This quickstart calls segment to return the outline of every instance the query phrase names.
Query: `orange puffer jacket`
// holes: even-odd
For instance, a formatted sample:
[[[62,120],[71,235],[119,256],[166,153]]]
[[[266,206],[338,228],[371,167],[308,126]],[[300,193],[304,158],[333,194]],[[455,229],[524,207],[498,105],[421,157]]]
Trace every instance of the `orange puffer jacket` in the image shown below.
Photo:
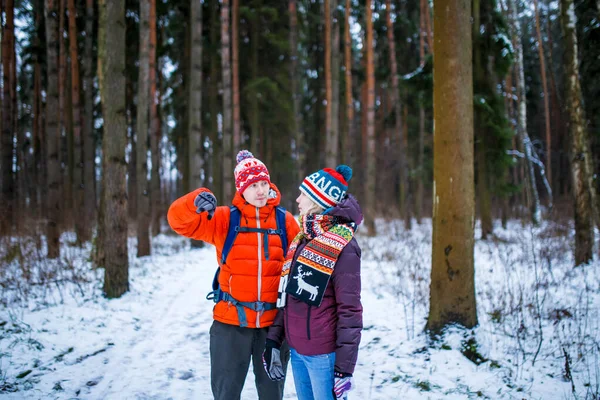
[[[263,246],[264,238],[262,233],[252,233],[240,232],[237,236],[219,275],[219,283],[222,291],[228,293],[239,302],[263,302],[274,303],[277,299],[279,281],[284,257],[281,240],[278,235],[268,235],[269,260],[266,260]],[[200,188],[172,202],[167,216],[171,229],[184,236],[212,244],[216,247],[217,259],[221,260],[222,251],[229,228],[230,214],[230,206],[220,206],[216,208],[213,218],[208,220],[206,211],[197,215],[194,200],[199,193],[210,190],[204,188]],[[277,229],[275,206],[280,204],[281,194],[272,182],[271,187],[275,196],[269,199],[264,207],[258,208],[250,205],[237,191],[232,202],[241,212],[240,226]],[[237,308],[229,302],[221,301],[214,306],[213,314],[214,320],[233,325],[240,325]],[[253,328],[267,327],[273,323],[277,310],[258,312],[244,307],[248,327]],[[299,231],[299,226],[292,214],[286,212],[286,228],[289,246]]]

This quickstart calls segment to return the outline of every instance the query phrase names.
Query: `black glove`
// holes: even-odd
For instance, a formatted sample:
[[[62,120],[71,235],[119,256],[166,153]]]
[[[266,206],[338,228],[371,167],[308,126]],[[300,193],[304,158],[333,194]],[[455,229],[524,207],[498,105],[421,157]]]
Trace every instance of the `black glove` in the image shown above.
[[[208,212],[208,219],[210,220],[214,214],[215,209],[217,201],[215,196],[210,192],[202,192],[197,195],[194,202],[195,207],[197,207],[196,212],[199,214],[204,211]]]
[[[268,376],[272,381],[280,381],[284,379],[285,375],[282,364],[280,354],[280,346],[274,341],[268,338],[266,341],[265,349],[262,355],[263,365]]]

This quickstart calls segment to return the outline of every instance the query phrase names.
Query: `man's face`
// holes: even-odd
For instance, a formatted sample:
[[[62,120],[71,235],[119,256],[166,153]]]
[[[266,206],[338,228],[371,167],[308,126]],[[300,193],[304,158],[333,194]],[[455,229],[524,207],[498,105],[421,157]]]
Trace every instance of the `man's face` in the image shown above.
[[[252,184],[245,189],[242,195],[247,202],[252,205],[259,208],[265,206],[268,200],[268,195],[270,187],[269,182],[265,180],[261,180]]]

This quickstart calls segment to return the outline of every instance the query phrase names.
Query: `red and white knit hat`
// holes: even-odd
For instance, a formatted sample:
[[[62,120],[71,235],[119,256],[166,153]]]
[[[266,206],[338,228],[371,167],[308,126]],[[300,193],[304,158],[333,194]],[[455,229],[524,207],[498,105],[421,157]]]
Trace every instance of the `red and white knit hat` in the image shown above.
[[[234,170],[235,183],[237,191],[242,194],[248,186],[258,181],[265,180],[270,183],[270,177],[267,168],[263,162],[254,157],[250,151],[246,150],[241,150],[236,157],[237,164]]]

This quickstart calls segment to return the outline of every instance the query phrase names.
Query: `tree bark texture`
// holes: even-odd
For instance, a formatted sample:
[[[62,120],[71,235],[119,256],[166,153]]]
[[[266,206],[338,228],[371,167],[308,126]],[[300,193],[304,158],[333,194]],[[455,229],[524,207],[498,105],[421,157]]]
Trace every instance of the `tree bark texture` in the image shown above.
[[[508,0],[509,14],[509,19],[512,30],[513,42],[515,45],[515,66],[517,73],[516,83],[518,104],[517,107],[517,131],[519,139],[525,158],[525,167],[526,181],[525,186],[531,214],[531,221],[537,225],[540,221],[540,212],[539,197],[535,180],[535,176],[532,157],[534,157],[532,145],[527,129],[527,107],[522,45],[521,36],[521,30],[517,15],[517,4],[512,0]]]
[[[61,171],[59,162],[60,136],[58,117],[59,106],[58,97],[58,56],[57,52],[58,42],[58,12],[56,0],[48,0],[45,5],[47,57],[46,61],[47,65],[46,127],[47,173],[47,229],[46,234],[47,238],[48,258],[58,258],[60,254],[59,229],[59,219],[61,211],[60,190]]]
[[[156,0],[150,0],[150,10],[149,27],[150,37],[149,60],[150,105],[149,111],[150,135],[152,168],[151,175],[151,215],[152,235],[156,236],[160,233],[162,212],[161,207],[160,156],[160,144],[161,134],[160,123],[158,113],[158,101],[159,97],[157,87],[157,75],[159,71],[157,67],[157,28],[156,5]]]
[[[331,61],[332,53],[332,18],[331,1],[324,1],[324,35],[323,39],[324,51],[324,62],[325,96],[325,164],[331,168],[335,168],[337,156],[337,141],[334,140],[334,134],[332,130],[332,119],[334,118],[332,112],[333,93],[332,82],[332,65]]]
[[[13,110],[12,88],[13,84],[12,80],[15,63],[13,58],[14,50],[14,0],[6,0],[4,5],[5,17],[5,24],[3,28],[2,47],[2,69],[3,87],[2,110],[2,139],[1,144],[2,164],[0,168],[2,171],[2,181],[0,182],[2,187],[2,205],[0,208],[0,235],[10,235],[13,225],[15,221],[16,181],[13,171],[14,140],[15,126],[13,117],[16,110]]]
[[[292,95],[294,118],[294,136],[296,155],[296,178],[299,183],[305,178],[305,151],[304,134],[302,112],[302,95],[300,92],[301,85],[300,78],[300,72],[298,68],[298,34],[297,5],[296,0],[289,0],[288,9],[290,20],[290,32],[289,36],[290,48],[290,88]]]
[[[566,102],[568,113],[568,123],[570,142],[570,156],[574,201],[575,237],[575,264],[579,265],[591,261],[593,257],[594,234],[593,229],[593,190],[591,164],[591,154],[589,148],[589,141],[584,112],[581,89],[579,78],[579,69],[576,28],[576,18],[573,0],[561,0],[560,5],[561,22],[563,33],[566,82]]]
[[[221,7],[221,52],[222,74],[223,120],[222,124],[223,128],[222,136],[223,140],[223,153],[221,170],[222,172],[224,201],[231,201],[234,192],[233,175],[233,170],[234,164],[232,160],[235,154],[233,154],[232,131],[232,87],[230,51],[229,16],[230,11],[229,0],[223,0]]]
[[[74,185],[73,198],[73,206],[72,210],[75,226],[75,230],[78,244],[82,244],[90,239],[86,234],[84,212],[84,187],[83,174],[82,141],[82,123],[80,93],[80,75],[77,42],[77,30],[75,0],[68,0],[69,22],[69,38],[71,62],[71,89],[73,128],[74,160],[73,181]]]
[[[397,152],[399,161],[400,179],[399,207],[400,215],[405,219],[405,228],[410,230],[410,214],[406,203],[406,199],[408,190],[408,167],[405,146],[400,98],[396,52],[394,33],[391,12],[392,14],[391,0],[386,0],[386,15],[387,37],[389,49],[390,71],[391,76],[392,96],[395,123],[394,127],[395,135],[398,139],[398,147]]]
[[[118,298],[129,289],[128,276],[128,229],[126,175],[127,163],[125,157],[125,150],[127,143],[127,132],[125,94],[126,82],[125,73],[125,4],[120,0],[106,0],[106,14],[105,45],[107,50],[104,67],[105,73],[105,85],[106,93],[110,93],[110,100],[106,102],[104,109],[106,113],[103,145],[104,171],[103,177],[104,215],[104,252],[105,256],[104,265],[105,270],[103,291],[108,298]]]
[[[436,333],[449,323],[458,323],[468,328],[475,326],[477,322],[474,275],[474,177],[473,132],[473,100],[471,0],[437,0],[434,4],[435,59],[434,74],[434,180],[433,207],[432,264],[430,295],[430,306],[427,329]]]
[[[93,51],[94,9],[94,0],[86,0],[86,10],[85,29],[86,35],[84,45],[84,57],[83,61],[85,74],[84,79],[84,109],[83,130],[83,165],[84,207],[84,229],[81,236],[85,239],[90,240],[92,235],[92,229],[96,216],[96,185],[95,162],[95,152],[96,146],[94,132],[94,95],[93,91],[95,71]]]
[[[232,29],[231,34],[232,64],[232,95],[233,129],[233,155],[234,157],[241,148],[242,140],[240,110],[239,75],[239,28],[239,0],[232,0],[232,20],[231,25]]]
[[[340,28],[338,6],[338,0],[333,0],[331,4],[332,5],[331,16],[331,24],[332,29],[331,36],[331,85],[332,89],[331,108],[331,150],[333,151],[329,166],[334,169],[340,160],[339,134],[339,125],[340,117],[339,113],[340,101]]]
[[[365,105],[366,109],[366,175],[364,176],[365,192],[365,210],[367,210],[365,217],[365,224],[369,234],[373,235],[376,233],[374,219],[375,215],[376,187],[376,148],[375,125],[375,87],[374,58],[373,45],[374,47],[372,12],[372,4],[371,0],[366,0],[366,40],[365,44],[366,52],[366,91],[367,96]]]
[[[352,158],[353,150],[354,146],[352,146],[355,136],[354,106],[352,76],[352,39],[350,35],[350,18],[352,6],[351,0],[346,0],[345,9],[344,38],[344,54],[345,76],[345,89],[346,111],[346,122],[345,137],[341,141],[346,145],[342,147],[342,154],[345,160]]]
[[[137,90],[137,138],[136,149],[137,155],[136,160],[137,190],[137,239],[138,243],[137,252],[137,257],[142,257],[151,254],[150,228],[150,191],[148,179],[148,143],[149,121],[149,98],[150,94],[149,83],[149,76],[150,62],[149,57],[150,37],[149,32],[150,0],[140,0],[140,43],[139,70]]]
[[[540,64],[540,70],[542,81],[542,92],[544,107],[545,135],[545,150],[546,154],[545,161],[545,173],[550,184],[552,184],[551,141],[550,115],[549,102],[549,94],[547,84],[545,60],[543,42],[541,32],[541,27],[538,4],[538,0],[533,0],[535,15],[536,33],[538,44],[538,53]]]

